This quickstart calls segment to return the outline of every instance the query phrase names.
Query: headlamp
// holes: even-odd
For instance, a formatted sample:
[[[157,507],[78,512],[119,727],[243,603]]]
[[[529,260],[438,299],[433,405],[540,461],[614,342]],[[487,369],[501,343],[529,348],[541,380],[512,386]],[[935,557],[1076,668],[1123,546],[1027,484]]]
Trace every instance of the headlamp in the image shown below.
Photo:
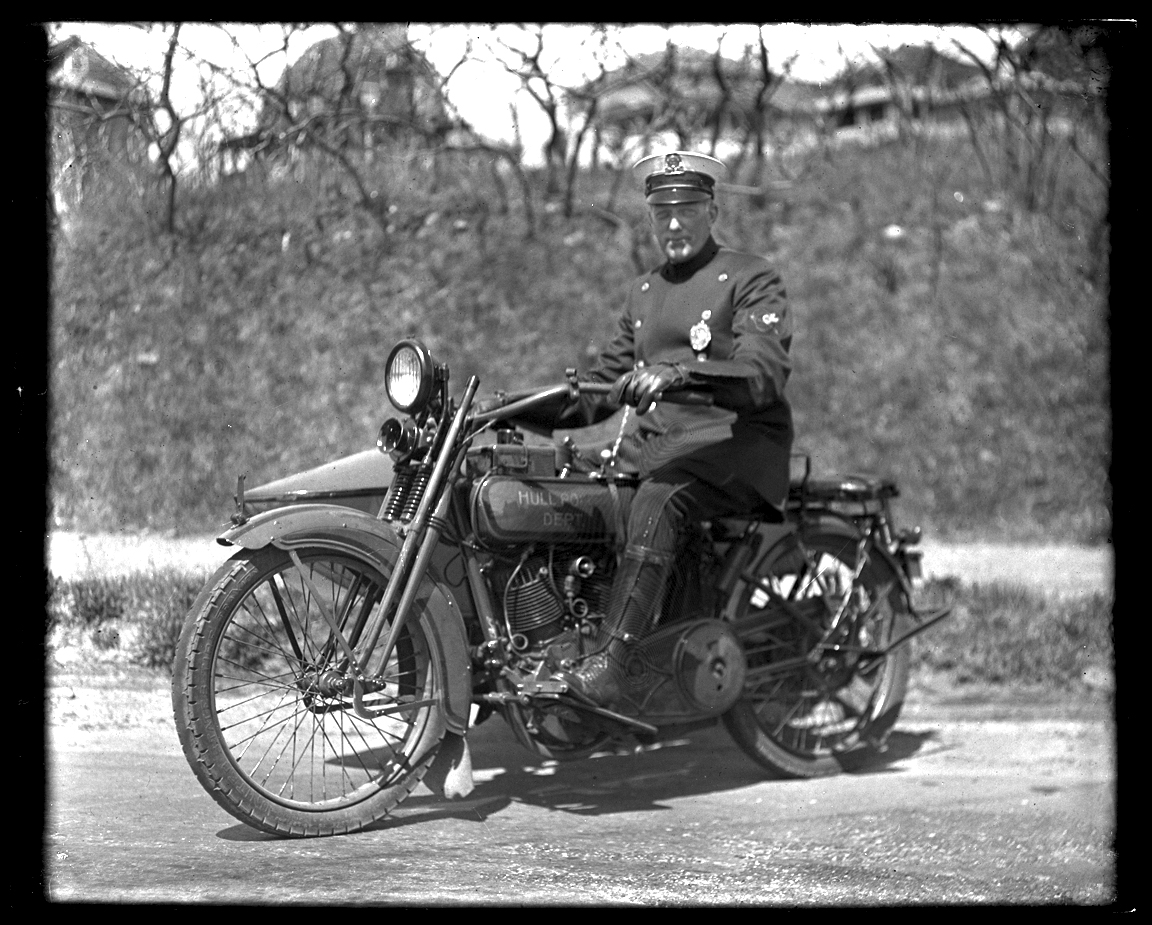
[[[405,414],[415,415],[424,410],[432,397],[435,381],[435,366],[430,353],[423,344],[415,340],[403,340],[394,347],[387,360],[385,374],[385,384],[389,399],[396,409]]]

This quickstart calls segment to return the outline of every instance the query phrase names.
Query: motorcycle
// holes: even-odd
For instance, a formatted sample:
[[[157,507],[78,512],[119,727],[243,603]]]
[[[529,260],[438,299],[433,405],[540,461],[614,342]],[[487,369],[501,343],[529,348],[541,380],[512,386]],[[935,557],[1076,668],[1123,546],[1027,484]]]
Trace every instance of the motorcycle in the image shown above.
[[[381,426],[376,449],[247,492],[240,478],[231,525],[216,541],[238,550],[209,580],[187,616],[172,676],[174,716],[183,750],[197,779],[225,810],[254,829],[286,836],[321,836],[358,831],[388,816],[420,782],[453,798],[472,790],[468,730],[499,713],[524,747],[547,759],[572,760],[624,745],[633,748],[720,722],[745,753],[771,776],[801,778],[838,773],[849,752],[883,748],[901,710],[909,679],[909,640],[948,615],[948,607],[923,613],[914,604],[913,583],[920,575],[919,529],[896,530],[890,506],[898,491],[893,480],[859,476],[814,479],[808,458],[791,486],[784,523],[765,509],[689,527],[657,622],[631,649],[624,670],[638,710],[610,709],[569,688],[562,672],[594,654],[622,544],[623,513],[638,482],[610,448],[591,456],[567,438],[561,445],[526,442],[523,419],[534,410],[609,387],[579,380],[574,370],[558,385],[479,400],[476,376],[454,400],[448,372],[419,341],[403,340],[390,352],[384,373],[388,398],[399,413]],[[660,400],[709,401],[701,393],[668,393]]]

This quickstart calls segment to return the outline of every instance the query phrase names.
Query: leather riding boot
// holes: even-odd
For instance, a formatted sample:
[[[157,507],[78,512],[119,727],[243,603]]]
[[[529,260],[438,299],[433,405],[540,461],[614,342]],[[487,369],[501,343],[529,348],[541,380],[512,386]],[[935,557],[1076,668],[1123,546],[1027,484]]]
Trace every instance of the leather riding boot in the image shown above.
[[[658,618],[674,556],[669,553],[647,547],[630,545],[626,548],[621,566],[614,581],[608,612],[597,635],[594,647],[595,655],[589,657],[578,668],[563,673],[563,679],[578,692],[601,706],[621,708],[623,712],[629,712],[628,660],[635,644],[655,623]]]

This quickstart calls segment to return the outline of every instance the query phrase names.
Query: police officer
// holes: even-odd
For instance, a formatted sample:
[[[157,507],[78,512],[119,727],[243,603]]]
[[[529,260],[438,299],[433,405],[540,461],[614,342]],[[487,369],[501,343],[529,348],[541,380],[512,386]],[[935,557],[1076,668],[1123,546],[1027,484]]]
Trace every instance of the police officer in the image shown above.
[[[644,187],[652,231],[665,263],[632,283],[614,336],[585,378],[614,384],[607,401],[587,397],[555,418],[554,427],[580,427],[608,417],[623,403],[636,409],[637,427],[621,445],[620,456],[637,467],[643,478],[628,512],[626,547],[614,581],[610,606],[590,658],[560,676],[574,693],[624,714],[638,714],[624,669],[631,647],[656,623],[672,567],[682,523],[757,510],[770,519],[782,519],[789,478],[789,459],[793,435],[791,410],[784,393],[790,369],[791,323],[783,284],[777,271],[764,259],[720,246],[711,235],[718,214],[714,186],[726,168],[715,157],[674,151],[641,159],[632,169]],[[678,404],[659,400],[672,390],[689,390],[712,396],[710,405]]]

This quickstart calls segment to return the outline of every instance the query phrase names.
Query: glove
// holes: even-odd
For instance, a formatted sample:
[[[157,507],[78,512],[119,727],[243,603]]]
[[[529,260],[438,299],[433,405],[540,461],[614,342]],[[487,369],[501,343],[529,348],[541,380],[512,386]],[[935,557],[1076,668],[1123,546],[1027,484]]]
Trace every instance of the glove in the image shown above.
[[[659,364],[653,366],[634,370],[623,375],[616,381],[609,394],[609,400],[617,404],[624,403],[637,407],[637,415],[644,415],[660,399],[664,391],[685,385],[689,380],[689,375],[679,365]]]

